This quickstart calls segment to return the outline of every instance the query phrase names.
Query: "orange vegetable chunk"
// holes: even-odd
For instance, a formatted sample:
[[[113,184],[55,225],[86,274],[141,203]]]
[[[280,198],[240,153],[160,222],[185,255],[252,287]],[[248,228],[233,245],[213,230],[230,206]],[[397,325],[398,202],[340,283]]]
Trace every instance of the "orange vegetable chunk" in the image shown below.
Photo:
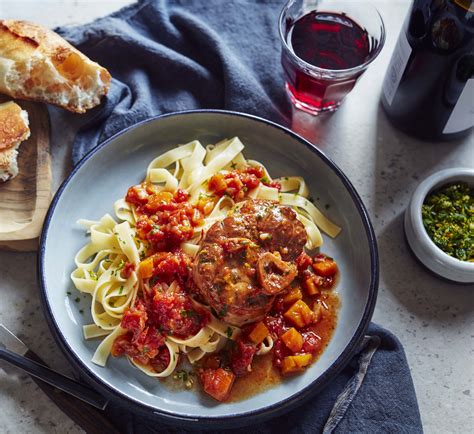
[[[224,191],[227,187],[227,183],[226,183],[223,175],[218,173],[218,174],[213,175],[210,179],[208,185],[209,190],[218,193]]]
[[[320,293],[320,291],[315,279],[312,277],[314,277],[318,278],[318,276],[309,277],[304,280],[304,284],[306,291],[308,295],[316,295]],[[319,279],[321,279],[320,276]]]
[[[213,198],[201,197],[200,197],[197,204],[197,207],[202,214],[206,216],[207,215],[209,215],[212,211],[214,207],[214,202]]]
[[[256,344],[260,344],[269,334],[270,333],[268,329],[263,322],[259,322],[254,328],[250,334],[249,333],[249,338],[252,342]]]
[[[146,204],[146,208],[151,211],[155,211],[162,205],[171,203],[171,202],[173,198],[173,194],[169,192],[164,191],[151,195],[148,199],[148,203]]]
[[[215,399],[219,401],[223,401],[227,399],[230,393],[233,384],[235,379],[235,375],[231,372],[221,368],[216,369],[205,369],[200,375],[203,386],[204,391]]]
[[[286,304],[291,304],[298,300],[303,298],[302,292],[300,288],[298,287],[292,287],[284,297],[283,299],[283,303]]]
[[[284,313],[284,317],[293,323],[296,327],[302,328],[314,321],[315,315],[314,313],[303,300],[298,300]]]
[[[337,272],[338,268],[336,262],[330,259],[324,259],[326,260],[322,261],[313,262],[312,266],[315,272],[319,275],[325,277],[329,277],[334,276]]]
[[[282,340],[288,348],[295,353],[299,352],[302,348],[303,344],[303,338],[301,334],[293,327],[280,336]]]
[[[306,354],[301,354],[290,356],[285,357],[282,361],[281,367],[281,371],[283,375],[288,375],[300,372],[304,370],[304,368],[310,364],[312,360],[312,355],[305,353]]]
[[[154,269],[153,262],[153,256],[151,256],[147,258],[140,262],[139,267],[139,271],[140,277],[144,279],[147,278],[151,277],[153,274],[153,267]]]

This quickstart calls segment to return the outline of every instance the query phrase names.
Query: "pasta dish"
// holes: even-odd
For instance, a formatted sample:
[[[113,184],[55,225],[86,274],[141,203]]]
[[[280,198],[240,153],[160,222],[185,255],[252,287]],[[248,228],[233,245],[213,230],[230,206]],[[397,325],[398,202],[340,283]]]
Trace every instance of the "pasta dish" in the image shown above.
[[[326,343],[321,327],[331,318],[333,328],[337,314],[337,294],[332,291],[338,272],[335,260],[316,251],[324,243],[320,231],[333,238],[342,230],[323,215],[310,198],[308,188],[302,176],[291,176],[273,179],[261,162],[244,159],[244,144],[237,137],[204,147],[197,140],[177,147],[155,158],[149,165],[143,183],[130,187],[124,198],[114,204],[115,218],[106,213],[99,221],[79,220],[90,235],[90,241],[77,253],[71,278],[78,291],[90,294],[92,323],[84,326],[85,339],[102,338],[91,361],[104,367],[109,356],[124,356],[148,376],[183,378],[190,387],[189,378],[197,378],[204,391],[219,402],[229,399],[234,381],[247,375],[258,357],[270,357],[274,368],[282,377],[304,371],[323,350]],[[191,366],[189,373],[182,366]]]

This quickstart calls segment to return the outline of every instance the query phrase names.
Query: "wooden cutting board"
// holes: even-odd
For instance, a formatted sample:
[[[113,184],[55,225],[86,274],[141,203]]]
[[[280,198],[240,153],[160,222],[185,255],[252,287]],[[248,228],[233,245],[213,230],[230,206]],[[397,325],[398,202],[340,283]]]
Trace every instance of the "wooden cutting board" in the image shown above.
[[[0,182],[0,249],[18,251],[37,251],[38,241],[44,218],[51,200],[51,165],[49,135],[49,118],[46,105],[27,101],[14,101],[28,112],[30,130],[31,134],[29,139],[21,144],[18,157],[19,173],[17,177],[5,183]],[[12,99],[0,95],[0,103]]]

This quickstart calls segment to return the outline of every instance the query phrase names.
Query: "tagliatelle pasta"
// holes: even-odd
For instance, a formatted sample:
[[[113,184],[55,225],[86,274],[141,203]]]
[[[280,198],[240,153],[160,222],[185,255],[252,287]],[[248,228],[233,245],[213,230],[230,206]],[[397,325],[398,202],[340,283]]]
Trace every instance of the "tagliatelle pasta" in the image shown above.
[[[156,270],[157,258],[164,258],[157,243],[153,244],[149,235],[160,231],[158,218],[150,214],[153,225],[148,230],[148,239],[142,236],[144,224],[140,216],[139,207],[141,190],[136,190],[136,204],[122,198],[116,201],[114,207],[115,218],[106,213],[99,221],[81,220],[77,223],[85,227],[91,239],[75,256],[76,267],[70,276],[78,291],[90,294],[92,323],[84,326],[85,339],[102,338],[92,359],[94,363],[104,367],[116,341],[128,336],[132,340],[130,324],[123,321],[126,313],[139,312],[131,319],[139,324],[142,337],[150,340],[149,331],[140,321],[148,317],[139,310],[145,293],[149,304],[160,302],[151,290],[157,283],[147,269]],[[242,190],[243,198],[272,202],[291,207],[306,230],[307,240],[306,247],[311,250],[321,246],[323,242],[320,230],[332,237],[337,236],[341,229],[324,216],[308,198],[309,191],[304,179],[299,176],[272,179],[266,168],[259,162],[245,159],[243,154],[244,146],[238,137],[205,147],[196,140],[168,151],[154,159],[147,168],[143,190],[152,191],[154,196],[164,201],[177,194],[186,195],[188,217],[194,226],[183,226],[189,235],[179,243],[179,250],[192,260],[198,254],[204,234],[217,222],[221,221],[239,207],[239,200],[231,194],[224,194],[219,197],[210,191],[209,180],[216,174],[224,175],[247,168],[260,168],[263,174],[255,188]],[[181,311],[183,322],[199,311],[204,325],[191,335],[182,336],[167,331],[152,337],[162,339],[160,348],[165,349],[160,371],[154,365],[143,363],[152,351],[140,342],[142,354],[136,357],[128,355],[131,362],[148,375],[158,377],[167,377],[175,371],[180,357],[185,356],[192,365],[207,355],[219,351],[230,341],[235,341],[241,333],[241,328],[223,321],[212,308],[193,298],[191,309]],[[183,284],[177,280],[159,283],[159,290],[165,294],[181,292]],[[269,334],[258,344],[257,355],[268,354],[274,346],[274,340]],[[201,217],[198,224],[194,219],[196,214]],[[135,346],[140,339],[133,335]],[[143,202],[143,207],[150,205]]]

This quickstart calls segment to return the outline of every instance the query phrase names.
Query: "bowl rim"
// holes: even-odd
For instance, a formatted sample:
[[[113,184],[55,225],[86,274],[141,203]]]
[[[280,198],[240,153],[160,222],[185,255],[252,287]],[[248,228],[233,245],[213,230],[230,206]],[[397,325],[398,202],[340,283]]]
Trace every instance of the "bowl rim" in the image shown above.
[[[460,180],[460,177],[469,179],[468,184],[474,187],[474,169],[466,167],[459,167],[455,168],[443,169],[431,174],[416,187],[413,193],[405,214],[405,230],[408,242],[418,259],[427,267],[436,274],[455,282],[469,283],[474,282],[474,262],[462,261],[449,255],[436,245],[429,235],[424,226],[422,219],[421,208],[427,196],[437,189],[453,182]],[[456,273],[461,273],[465,278],[460,277],[456,279]],[[469,278],[469,274],[472,274],[471,281],[464,280]]]
[[[62,183],[53,198],[45,218],[39,241],[39,247],[37,259],[37,276],[42,307],[47,322],[55,340],[67,358],[81,373],[81,378],[98,387],[105,396],[127,403],[143,413],[152,414],[163,420],[180,425],[187,425],[198,422],[208,426],[214,426],[217,422],[222,428],[227,422],[228,426],[246,425],[271,418],[294,408],[318,392],[346,366],[359,348],[373,314],[377,298],[379,278],[379,266],[378,251],[375,234],[367,211],[359,195],[347,177],[332,160],[314,145],[288,128],[258,116],[235,111],[216,109],[198,109],[173,112],[150,117],[127,127],[100,143],[85,154]],[[45,247],[51,220],[59,200],[68,185],[80,168],[100,150],[114,142],[116,138],[132,130],[168,117],[196,115],[195,114],[233,116],[241,117],[276,128],[302,144],[325,162],[339,178],[350,195],[364,226],[370,254],[370,281],[367,300],[361,320],[354,331],[351,339],[340,355],[320,376],[309,383],[303,389],[286,399],[251,411],[221,416],[197,416],[170,412],[144,403],[126,394],[104,380],[100,376],[89,369],[73,349],[57,324],[46,292],[45,265]]]

